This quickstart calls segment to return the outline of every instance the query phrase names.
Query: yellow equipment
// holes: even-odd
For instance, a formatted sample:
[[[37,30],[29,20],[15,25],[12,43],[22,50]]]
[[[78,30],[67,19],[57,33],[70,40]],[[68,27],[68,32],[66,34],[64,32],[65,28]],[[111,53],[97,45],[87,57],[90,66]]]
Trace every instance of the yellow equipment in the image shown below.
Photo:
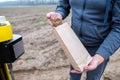
[[[24,52],[24,48],[23,44],[22,37],[21,35],[17,35],[12,33],[12,27],[10,23],[9,22],[8,20],[7,22],[5,16],[0,16],[0,80],[14,80],[14,77],[12,69],[12,63],[20,57]]]
[[[1,22],[0,23],[0,42],[2,42],[7,41],[12,39],[13,35],[11,25],[8,21],[3,21]]]

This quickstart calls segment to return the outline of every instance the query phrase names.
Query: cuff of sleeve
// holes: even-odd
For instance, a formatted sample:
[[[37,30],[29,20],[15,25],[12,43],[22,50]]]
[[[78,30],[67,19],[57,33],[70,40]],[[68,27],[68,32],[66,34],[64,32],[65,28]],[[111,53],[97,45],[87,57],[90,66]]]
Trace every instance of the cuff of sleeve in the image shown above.
[[[108,60],[110,56],[110,54],[108,50],[108,49],[105,48],[105,47],[101,47],[97,50],[96,54],[98,54],[102,56],[105,60]]]

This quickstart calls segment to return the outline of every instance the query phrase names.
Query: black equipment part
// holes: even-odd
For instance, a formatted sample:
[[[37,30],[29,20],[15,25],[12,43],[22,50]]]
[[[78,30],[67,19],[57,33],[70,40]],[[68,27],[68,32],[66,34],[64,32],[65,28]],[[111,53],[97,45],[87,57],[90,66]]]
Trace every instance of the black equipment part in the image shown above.
[[[24,48],[22,39],[21,35],[18,35],[14,34],[13,37],[13,39],[5,42],[1,42],[0,45],[0,63],[12,63],[13,62],[21,56],[24,52]]]

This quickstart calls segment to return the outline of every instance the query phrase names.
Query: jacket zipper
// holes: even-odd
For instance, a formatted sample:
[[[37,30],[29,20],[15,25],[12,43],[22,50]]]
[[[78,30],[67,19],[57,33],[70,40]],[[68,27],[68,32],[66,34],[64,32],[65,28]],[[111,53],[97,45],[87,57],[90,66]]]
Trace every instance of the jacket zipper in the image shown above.
[[[81,38],[82,36],[82,32],[83,20],[84,20],[83,17],[84,12],[86,4],[86,0],[84,0],[83,4],[83,8],[81,16],[81,21],[80,34]]]

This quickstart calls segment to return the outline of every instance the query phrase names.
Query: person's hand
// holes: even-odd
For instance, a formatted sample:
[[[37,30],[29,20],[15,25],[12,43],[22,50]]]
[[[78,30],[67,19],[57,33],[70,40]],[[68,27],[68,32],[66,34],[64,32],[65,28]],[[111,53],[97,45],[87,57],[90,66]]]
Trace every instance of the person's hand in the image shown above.
[[[83,71],[86,71],[84,72],[95,70],[100,64],[104,62],[104,58],[98,54],[97,54],[94,56],[93,57],[90,63],[86,66],[85,66]],[[75,70],[71,70],[71,73],[74,73],[79,74],[83,72],[76,70]]]
[[[84,71],[91,71],[96,69],[100,64],[104,62],[104,58],[98,54],[96,54],[92,59],[90,63],[86,66],[84,67]]]
[[[46,16],[50,25],[54,27],[58,26],[58,25],[62,24],[62,15],[58,13],[54,12],[50,12],[46,14]]]

